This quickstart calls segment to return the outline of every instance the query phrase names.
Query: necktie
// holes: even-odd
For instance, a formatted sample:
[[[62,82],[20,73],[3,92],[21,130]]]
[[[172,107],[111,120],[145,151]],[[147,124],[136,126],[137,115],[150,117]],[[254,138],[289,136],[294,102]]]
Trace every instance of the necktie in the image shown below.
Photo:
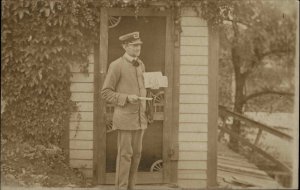
[[[133,59],[132,62],[133,66],[138,67],[139,65],[139,61],[138,63],[137,59]]]

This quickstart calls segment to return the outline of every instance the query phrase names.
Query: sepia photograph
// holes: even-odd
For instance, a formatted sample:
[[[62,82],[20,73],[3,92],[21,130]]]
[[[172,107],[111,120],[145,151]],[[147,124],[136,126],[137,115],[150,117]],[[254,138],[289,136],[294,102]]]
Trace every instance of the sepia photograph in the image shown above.
[[[1,190],[159,190],[252,189],[299,189],[299,0],[2,0],[1,8]]]

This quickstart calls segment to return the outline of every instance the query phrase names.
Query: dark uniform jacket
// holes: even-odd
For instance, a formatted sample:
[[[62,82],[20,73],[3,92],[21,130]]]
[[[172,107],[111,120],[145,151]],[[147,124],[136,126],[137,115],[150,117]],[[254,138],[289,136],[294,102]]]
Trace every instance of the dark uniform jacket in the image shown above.
[[[125,53],[124,55],[111,63],[108,70],[101,92],[102,98],[106,101],[110,103],[114,104],[113,125],[113,129],[130,130],[144,129],[147,128],[147,119],[145,114],[146,108],[146,100],[139,100],[139,103],[133,104],[127,102],[127,96],[135,94],[140,97],[146,97],[146,90],[144,86],[143,72],[145,72],[145,67],[143,63],[139,59],[139,66],[135,67],[132,63],[132,57]]]

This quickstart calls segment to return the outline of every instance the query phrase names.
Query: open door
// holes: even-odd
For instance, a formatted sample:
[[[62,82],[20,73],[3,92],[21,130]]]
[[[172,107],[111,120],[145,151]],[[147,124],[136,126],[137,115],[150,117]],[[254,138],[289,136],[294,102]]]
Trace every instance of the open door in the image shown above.
[[[140,10],[139,15],[135,16],[132,10],[120,9],[101,9],[100,45],[99,64],[100,81],[99,88],[101,89],[104,78],[110,63],[124,54],[124,51],[119,41],[118,37],[129,32],[139,31],[143,43],[140,58],[144,63],[146,68],[146,72],[161,71],[168,79],[169,88],[152,91],[153,95],[157,97],[154,103],[154,122],[148,126],[144,134],[142,156],[139,167],[137,179],[137,184],[166,183],[170,182],[170,173],[175,171],[171,171],[170,162],[172,142],[172,88],[173,82],[171,40],[171,20],[169,12],[159,12],[147,9],[145,10]],[[97,160],[97,171],[98,183],[103,184],[114,184],[117,150],[117,136],[116,132],[111,130],[113,106],[106,103],[100,100],[98,113],[99,119],[97,123],[97,149],[95,152]]]

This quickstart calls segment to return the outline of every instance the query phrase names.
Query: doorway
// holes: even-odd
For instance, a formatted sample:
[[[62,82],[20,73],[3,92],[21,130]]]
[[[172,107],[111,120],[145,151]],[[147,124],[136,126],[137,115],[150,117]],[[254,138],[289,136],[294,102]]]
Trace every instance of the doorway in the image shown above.
[[[168,76],[168,82],[172,87],[172,70],[170,44],[167,42],[171,35],[169,25],[170,21],[169,14],[165,13],[160,15],[152,11],[141,11],[140,16],[132,15],[133,11],[129,12],[123,9],[108,9],[101,12],[101,20],[107,24],[100,28],[100,55],[99,59],[101,80],[100,81],[100,89],[110,63],[124,54],[118,37],[124,34],[136,31],[140,31],[140,36],[143,42],[140,58],[145,63],[146,72],[161,71],[163,75]],[[168,155],[171,145],[171,135],[172,101],[166,101],[166,97],[172,97],[172,88],[168,89],[153,90],[152,93],[158,99],[154,103],[154,113],[153,117],[154,121],[147,128],[144,135],[142,156],[139,167],[137,179],[138,184],[168,183],[170,177],[171,169],[168,165],[170,160]],[[99,110],[99,134],[102,134],[98,141],[101,145],[97,147],[100,155],[97,159],[98,165],[98,182],[102,184],[113,184],[115,176],[115,168],[117,153],[117,136],[116,132],[111,130],[112,124],[113,106],[100,101],[100,106],[105,108]]]

